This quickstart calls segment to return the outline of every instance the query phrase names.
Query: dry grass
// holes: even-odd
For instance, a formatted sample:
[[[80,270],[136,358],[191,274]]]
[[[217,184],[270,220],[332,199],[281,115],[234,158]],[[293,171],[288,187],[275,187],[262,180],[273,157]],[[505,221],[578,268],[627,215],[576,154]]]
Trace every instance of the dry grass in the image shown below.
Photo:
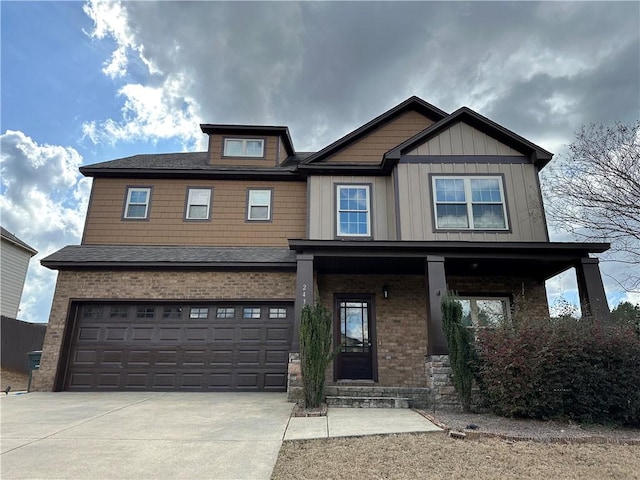
[[[640,447],[624,445],[556,444],[533,442],[511,442],[493,439],[469,440],[455,440],[438,433],[424,434],[408,434],[354,438],[341,438],[284,442],[272,478],[276,480],[293,479],[430,479],[471,478],[475,480],[514,479],[599,479],[640,479]]]
[[[8,370],[3,368],[0,372],[0,393],[4,394],[4,390],[7,386],[11,386],[11,391],[23,391],[27,389],[28,379],[28,374],[11,370]]]

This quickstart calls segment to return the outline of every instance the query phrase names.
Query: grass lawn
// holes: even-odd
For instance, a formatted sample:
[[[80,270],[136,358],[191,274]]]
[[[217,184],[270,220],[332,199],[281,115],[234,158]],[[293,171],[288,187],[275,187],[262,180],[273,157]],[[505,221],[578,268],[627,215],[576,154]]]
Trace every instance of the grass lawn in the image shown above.
[[[540,479],[549,480],[572,479],[622,479],[626,480],[640,479],[640,446],[617,445],[555,444],[532,442],[511,442],[493,439],[469,440],[454,440],[440,433],[406,434],[352,438],[339,438],[304,441],[290,441],[283,444],[272,478],[276,480],[293,479],[427,479]]]

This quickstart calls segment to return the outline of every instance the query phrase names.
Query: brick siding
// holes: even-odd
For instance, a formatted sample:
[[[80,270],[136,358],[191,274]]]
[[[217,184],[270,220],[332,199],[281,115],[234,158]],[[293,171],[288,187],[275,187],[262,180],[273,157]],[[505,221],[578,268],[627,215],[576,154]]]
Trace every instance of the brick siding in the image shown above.
[[[101,301],[118,300],[175,300],[179,301],[231,299],[260,300],[270,300],[275,299],[293,301],[295,290],[296,272],[225,272],[107,271],[59,271],[58,278],[51,311],[44,342],[40,370],[34,373],[32,390],[41,391],[53,391],[56,373],[59,363],[68,315],[68,311],[72,300],[97,300]]]

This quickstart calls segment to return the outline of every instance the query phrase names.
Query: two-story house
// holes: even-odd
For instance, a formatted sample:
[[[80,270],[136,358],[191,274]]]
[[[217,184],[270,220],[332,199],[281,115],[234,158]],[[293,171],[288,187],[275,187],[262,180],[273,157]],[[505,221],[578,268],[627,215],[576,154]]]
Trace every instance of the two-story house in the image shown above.
[[[607,244],[549,242],[538,176],[553,154],[465,107],[449,114],[414,96],[317,152],[296,152],[286,126],[200,125],[209,138],[208,152],[140,155],[82,167],[80,172],[94,179],[81,246],[68,246],[44,259],[43,265],[60,271],[36,387],[45,390],[284,390],[295,384],[299,323],[302,306],[319,300],[333,311],[335,345],[340,348],[327,373],[328,384],[397,388],[402,393],[427,392],[434,369],[447,353],[439,302],[448,289],[460,295],[468,321],[480,325],[508,317],[517,302],[523,302],[529,315],[548,316],[545,280],[574,266],[584,311],[606,318],[608,310],[597,260],[589,255],[607,250]]]

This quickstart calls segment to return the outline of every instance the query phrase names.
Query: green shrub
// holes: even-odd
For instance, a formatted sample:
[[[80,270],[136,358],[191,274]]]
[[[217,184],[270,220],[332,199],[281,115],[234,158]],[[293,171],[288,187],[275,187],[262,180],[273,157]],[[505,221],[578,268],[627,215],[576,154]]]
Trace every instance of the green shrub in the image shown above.
[[[598,322],[578,321],[571,318],[549,322],[527,323],[516,329],[505,327],[478,332],[476,344],[477,356],[477,373],[480,387],[490,407],[495,413],[506,416],[540,418],[564,417],[582,422],[612,423],[636,426],[640,425],[640,340],[629,326],[603,326]]]
[[[473,355],[472,338],[471,332],[463,325],[462,316],[462,306],[450,293],[443,297],[441,304],[441,309],[443,316],[443,327],[449,350],[450,365],[452,370],[454,387],[459,398],[464,412],[469,412],[471,409],[471,397],[473,381],[474,376],[472,362]]]
[[[300,352],[301,368],[305,406],[309,408],[319,407],[322,401],[325,381],[325,371],[333,356],[331,350],[331,333],[332,317],[328,309],[318,302],[314,307],[307,305],[302,309],[300,331]]]

